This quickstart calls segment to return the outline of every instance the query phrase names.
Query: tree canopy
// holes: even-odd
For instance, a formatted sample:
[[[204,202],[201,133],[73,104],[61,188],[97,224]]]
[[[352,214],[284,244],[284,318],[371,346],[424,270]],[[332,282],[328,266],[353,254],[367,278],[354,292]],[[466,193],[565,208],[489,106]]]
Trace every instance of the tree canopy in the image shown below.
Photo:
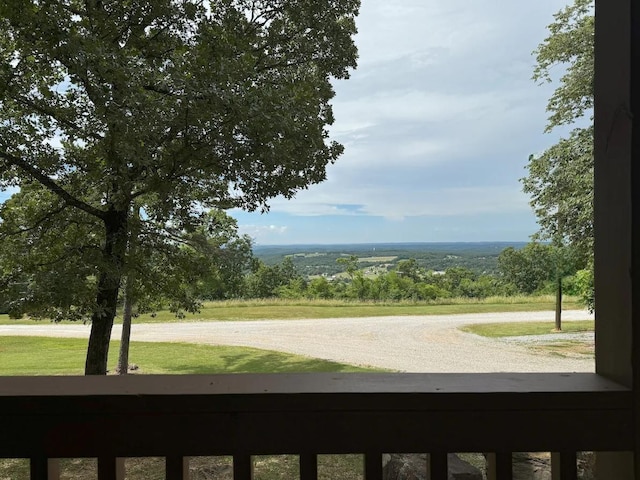
[[[269,199],[279,195],[290,198],[299,190],[325,179],[326,165],[336,160],[344,148],[328,139],[327,125],[333,123],[331,78],[346,79],[358,56],[352,39],[359,0],[230,0],[222,2],[180,1],[59,0],[50,2],[31,0],[0,1],[0,21],[4,34],[0,40],[0,187],[20,187],[20,197],[3,208],[3,230],[9,217],[18,218],[8,209],[22,208],[22,218],[14,225],[21,234],[47,228],[50,236],[62,231],[55,226],[78,222],[66,235],[91,237],[85,265],[94,281],[95,298],[90,306],[92,326],[85,371],[89,374],[105,374],[109,340],[121,281],[127,267],[125,260],[134,207],[140,208],[147,223],[161,236],[167,232],[194,233],[203,223],[202,211],[234,207],[267,210]],[[39,243],[34,250],[51,253],[46,243]],[[26,194],[30,187],[38,194],[33,198]]]
[[[540,226],[539,239],[566,242],[581,250],[586,257],[592,256],[593,240],[593,134],[592,121],[594,61],[594,11],[593,0],[576,0],[558,12],[548,27],[549,35],[539,46],[535,52],[537,63],[533,76],[534,80],[541,82],[551,82],[555,80],[552,73],[560,68],[565,71],[558,80],[558,84],[547,105],[547,110],[550,114],[546,130],[550,131],[564,125],[576,126],[567,137],[563,138],[540,154],[529,156],[528,176],[523,179],[524,192],[531,194],[531,204],[536,214]]]
[[[527,294],[531,294],[540,289],[551,276],[553,272],[553,268],[551,256],[550,247],[539,243],[533,242],[528,244],[523,248],[518,250],[512,247],[508,247],[501,252],[498,261],[499,270],[503,278],[508,282],[512,283],[520,291]]]

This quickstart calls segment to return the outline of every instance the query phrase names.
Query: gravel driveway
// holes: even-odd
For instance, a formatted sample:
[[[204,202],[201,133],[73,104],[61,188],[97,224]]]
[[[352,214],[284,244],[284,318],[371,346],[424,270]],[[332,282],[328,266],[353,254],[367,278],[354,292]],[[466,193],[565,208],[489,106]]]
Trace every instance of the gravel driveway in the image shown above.
[[[531,352],[522,342],[490,339],[459,331],[458,327],[465,324],[522,321],[549,321],[553,325],[554,312],[518,312],[453,315],[376,317],[324,319],[244,321],[236,322],[189,322],[133,325],[132,341],[175,341],[215,345],[235,345],[287,352],[346,363],[379,367],[408,372],[594,372],[594,359],[560,357]],[[36,326],[0,326],[0,335],[20,335],[88,338],[89,325],[60,325],[44,323]],[[591,318],[587,311],[564,311],[564,320]],[[115,325],[113,333],[114,338],[120,338],[121,326]]]

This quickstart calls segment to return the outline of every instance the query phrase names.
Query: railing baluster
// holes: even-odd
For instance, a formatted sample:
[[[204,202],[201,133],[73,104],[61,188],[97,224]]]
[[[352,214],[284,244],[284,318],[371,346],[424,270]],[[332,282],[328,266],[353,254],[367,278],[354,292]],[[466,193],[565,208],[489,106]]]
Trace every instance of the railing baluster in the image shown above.
[[[551,452],[551,464],[552,480],[577,480],[577,456],[576,452],[568,452]]]
[[[253,461],[251,455],[238,454],[233,456],[233,476],[234,480],[253,480]]]
[[[432,453],[429,455],[430,459],[430,463],[430,480],[448,480],[448,458],[447,453]]]
[[[299,458],[300,468],[300,480],[317,480],[318,476],[317,454],[300,454]]]
[[[365,474],[364,476],[365,480],[382,480],[382,452],[366,452],[364,458],[365,456]]]
[[[30,480],[60,480],[60,464],[59,459],[50,459],[46,457],[34,457],[30,459]]]
[[[512,452],[497,452],[487,454],[487,480],[513,480],[512,463]]]
[[[31,480],[48,480],[48,458],[44,457],[32,457],[30,460],[30,476]]]
[[[165,466],[166,476],[166,480],[189,480],[189,457],[175,456],[169,456],[165,458],[166,465]]]
[[[97,461],[98,467],[98,480],[125,480],[125,467],[124,458],[120,458],[108,456],[100,456]]]

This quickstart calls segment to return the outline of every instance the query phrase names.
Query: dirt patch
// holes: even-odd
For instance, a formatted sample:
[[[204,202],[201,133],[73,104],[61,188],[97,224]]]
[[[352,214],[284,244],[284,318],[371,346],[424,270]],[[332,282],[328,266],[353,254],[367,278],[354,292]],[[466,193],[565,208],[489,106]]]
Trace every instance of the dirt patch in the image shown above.
[[[595,358],[595,345],[591,342],[584,342],[575,340],[573,341],[557,341],[546,344],[540,344],[530,347],[531,350],[535,352],[550,355],[554,355],[566,358]]]

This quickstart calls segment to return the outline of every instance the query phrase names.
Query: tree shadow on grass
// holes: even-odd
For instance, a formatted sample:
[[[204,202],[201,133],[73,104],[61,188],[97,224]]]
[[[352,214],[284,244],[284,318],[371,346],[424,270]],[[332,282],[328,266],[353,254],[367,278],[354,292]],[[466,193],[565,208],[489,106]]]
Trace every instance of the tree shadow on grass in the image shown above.
[[[197,365],[185,363],[173,363],[162,368],[170,373],[193,374],[240,373],[280,373],[345,372],[366,371],[370,369],[318,359],[286,355],[275,352],[224,354],[217,357],[218,361],[213,365]]]

